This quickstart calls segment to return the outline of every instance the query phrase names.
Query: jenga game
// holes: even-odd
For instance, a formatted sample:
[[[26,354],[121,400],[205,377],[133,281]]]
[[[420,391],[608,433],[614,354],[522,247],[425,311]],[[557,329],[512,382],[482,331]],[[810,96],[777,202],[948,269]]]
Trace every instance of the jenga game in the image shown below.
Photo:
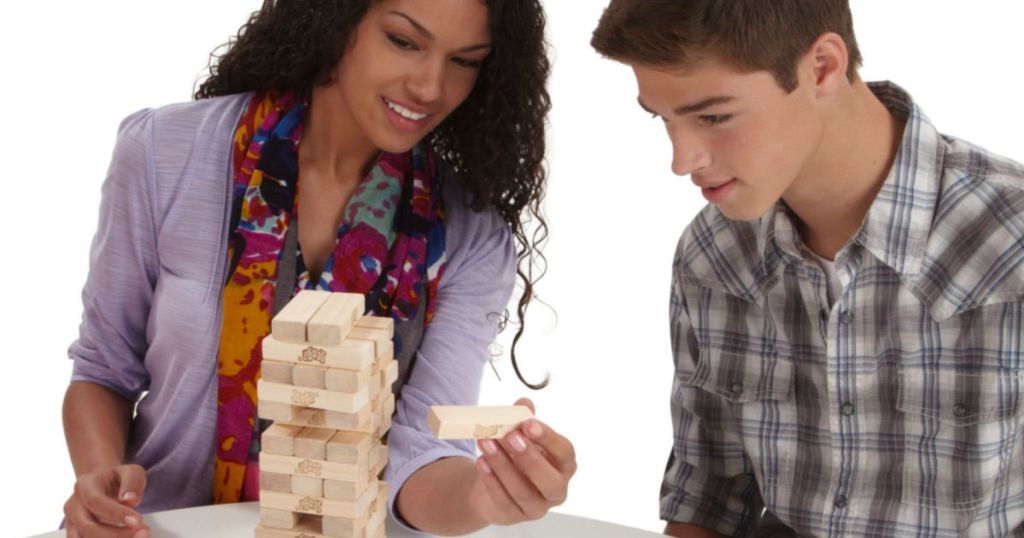
[[[388,461],[388,451],[380,439],[390,427],[396,400],[391,388],[399,373],[393,350],[393,319],[365,316],[363,295],[303,290],[272,319],[271,334],[263,340],[262,377],[258,383],[259,415],[274,422],[262,435],[260,459],[260,521],[255,531],[256,538],[312,538],[327,537],[384,538],[388,484],[379,478]]]

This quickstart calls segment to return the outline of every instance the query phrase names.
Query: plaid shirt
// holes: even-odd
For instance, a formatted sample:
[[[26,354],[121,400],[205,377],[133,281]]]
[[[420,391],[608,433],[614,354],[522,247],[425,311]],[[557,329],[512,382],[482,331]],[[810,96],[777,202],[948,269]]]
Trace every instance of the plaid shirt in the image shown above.
[[[888,82],[870,86],[892,113],[908,120],[897,157],[859,232],[835,257],[842,292],[830,306],[824,272],[811,258],[783,204],[753,223],[727,220],[714,206],[705,207],[683,234],[676,254],[670,316],[676,373],[671,399],[675,441],[661,491],[661,518],[697,524],[730,536],[762,535],[772,518],[790,528],[784,534],[827,536],[1024,536],[1024,442],[1021,438],[1024,301],[1024,167],[959,140],[940,135],[904,91]]]

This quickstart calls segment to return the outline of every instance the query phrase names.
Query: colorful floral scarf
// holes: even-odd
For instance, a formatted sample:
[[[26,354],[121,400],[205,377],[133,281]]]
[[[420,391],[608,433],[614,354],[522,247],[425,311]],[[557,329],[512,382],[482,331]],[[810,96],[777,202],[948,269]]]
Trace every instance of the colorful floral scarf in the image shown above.
[[[269,333],[279,266],[282,256],[296,256],[298,281],[279,284],[300,288],[366,293],[368,312],[404,321],[415,318],[425,292],[427,299],[425,323],[430,323],[445,259],[444,213],[440,189],[440,164],[424,142],[403,155],[383,153],[347,203],[334,250],[317,281],[312,281],[301,263],[301,252],[283,252],[288,227],[299,214],[296,199],[298,184],[298,151],[309,103],[293,93],[267,93],[254,95],[236,129],[232,147],[234,189],[228,253],[228,276],[223,293],[223,317],[218,358],[218,390],[214,503],[233,502],[258,498],[258,429],[256,384],[260,374],[261,340]]]

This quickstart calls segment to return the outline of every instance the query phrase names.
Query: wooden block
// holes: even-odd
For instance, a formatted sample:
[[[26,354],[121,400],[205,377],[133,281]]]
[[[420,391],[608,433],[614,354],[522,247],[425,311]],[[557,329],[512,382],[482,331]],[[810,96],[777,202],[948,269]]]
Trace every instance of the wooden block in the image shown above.
[[[381,387],[388,392],[392,392],[392,384],[398,379],[399,373],[399,366],[398,361],[393,359],[385,362],[381,367]]]
[[[260,397],[258,404],[258,415],[262,418],[281,424],[294,422],[297,418],[297,407],[289,404],[266,401]]]
[[[365,480],[369,469],[367,461],[350,464],[315,460],[290,456],[284,456],[269,454],[261,454],[260,463],[261,472],[303,476],[325,479],[361,482]]]
[[[374,427],[371,410],[369,403],[355,413],[348,413],[290,406],[295,411],[291,418],[276,423],[306,427],[310,426],[338,430],[372,432]],[[265,405],[261,400],[260,406]],[[272,404],[276,406],[285,404]]]
[[[375,352],[375,357],[379,360],[383,358],[388,350],[388,345],[391,341],[392,335],[381,329],[364,328],[356,326],[348,333],[348,338],[355,340],[363,340],[371,342],[374,346]]]
[[[330,292],[317,290],[302,290],[271,320],[271,331],[275,339],[303,342],[307,340],[307,324],[332,295]]]
[[[294,454],[294,437],[299,434],[302,428],[294,426],[289,426],[275,423],[261,434],[261,452],[282,455],[290,456]]]
[[[436,406],[431,406],[428,416],[428,425],[435,436],[440,439],[492,439],[502,437],[524,421],[534,416],[527,406]]]
[[[300,458],[308,458],[320,460],[326,460],[326,446],[327,442],[336,432],[331,429],[327,429],[311,427],[303,428],[294,438],[294,446],[293,455]]]
[[[326,390],[342,392],[355,392],[369,385],[371,378],[376,379],[372,374],[377,368],[377,362],[376,360],[361,370],[353,370],[337,368],[328,368],[325,373],[324,381]]]
[[[382,481],[378,489],[378,496],[372,504],[368,515],[365,536],[368,538],[373,538],[377,536],[383,536],[387,517],[387,508],[388,490],[387,483]]]
[[[321,521],[315,516],[301,515],[295,514],[299,516],[299,522],[291,529],[281,529],[271,528],[264,525],[258,525],[255,530],[255,538],[328,538],[321,533],[322,526]]]
[[[353,413],[358,412],[361,408],[369,403],[368,389],[366,389],[353,393],[344,393],[304,387],[300,388],[290,385],[278,384],[259,380],[257,384],[259,399],[263,401],[281,403],[295,406]]]
[[[371,471],[378,475],[386,466],[389,460],[389,452],[387,446],[382,444],[379,444],[372,449],[370,456],[369,464]]]
[[[368,522],[376,512],[375,508],[380,495],[380,485],[379,481],[372,481],[360,495],[361,499],[368,496],[369,500],[365,513],[355,518],[346,518],[325,514],[322,521],[322,530],[325,535],[334,537],[363,536]]]
[[[295,364],[292,372],[293,376],[291,380],[285,384],[290,383],[296,386],[323,389],[325,388],[325,373],[329,368],[315,365],[301,364]]]
[[[269,472],[261,470],[259,474],[259,486],[261,491],[270,491],[282,493],[291,493],[291,478],[289,474],[276,472]],[[260,455],[262,460],[263,454]]]
[[[282,340],[271,335],[264,338],[262,344],[263,360],[268,360],[304,364],[312,364],[334,368],[342,368],[352,370],[361,370],[372,363],[375,358],[375,351],[372,342],[361,340],[349,340],[333,345],[323,345],[306,343],[290,342]]]
[[[365,310],[365,298],[362,294],[340,293],[331,293],[328,298],[308,322],[307,327],[307,341],[314,344],[327,345],[338,345],[345,339]]]
[[[383,410],[384,415],[389,417],[393,415],[395,411],[396,407],[396,397],[394,393],[391,393],[385,400]]]
[[[266,527],[281,529],[292,529],[299,523],[300,515],[294,512],[267,508],[260,507],[260,524]]]
[[[378,420],[373,432],[374,437],[377,438],[383,437],[384,434],[389,430],[392,425],[392,417],[390,414],[384,416]]]
[[[324,480],[319,478],[306,476],[294,475],[290,475],[290,481],[291,493],[296,495],[320,497],[324,497]]]
[[[327,441],[326,454],[328,461],[343,463],[356,463],[362,459],[367,459],[374,441],[370,434],[345,431],[338,431]]]
[[[392,341],[389,341],[385,348],[385,352],[381,355],[381,359],[394,359],[394,345]]]
[[[303,496],[270,492],[261,493],[260,506],[274,509],[285,510],[316,515],[326,515],[339,518],[357,519],[366,513],[371,502],[377,497],[377,487],[370,487],[358,500],[353,502],[325,499],[321,497]]]
[[[261,364],[261,378],[271,382],[280,383],[292,383],[293,377],[292,369],[295,366],[294,363],[275,361],[264,359]]]
[[[394,336],[394,319],[388,316],[381,316],[365,315],[358,319],[355,327],[382,330],[386,332],[389,340]]]

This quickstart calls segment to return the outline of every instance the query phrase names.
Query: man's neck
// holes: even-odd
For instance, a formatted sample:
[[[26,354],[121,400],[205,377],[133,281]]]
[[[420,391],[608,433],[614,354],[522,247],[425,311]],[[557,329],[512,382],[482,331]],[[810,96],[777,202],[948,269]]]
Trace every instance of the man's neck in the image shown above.
[[[837,100],[824,118],[824,133],[819,147],[799,177],[782,198],[799,219],[798,228],[805,244],[819,256],[831,260],[837,253],[860,229],[868,211],[890,170],[902,138],[904,122],[894,117],[862,81],[857,80]]]

